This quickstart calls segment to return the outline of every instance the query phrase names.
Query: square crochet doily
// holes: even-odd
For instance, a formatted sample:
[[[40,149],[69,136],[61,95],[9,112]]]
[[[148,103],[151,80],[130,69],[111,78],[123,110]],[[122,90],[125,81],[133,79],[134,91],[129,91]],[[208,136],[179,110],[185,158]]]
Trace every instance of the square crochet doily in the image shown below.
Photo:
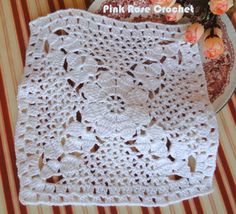
[[[216,118],[208,97],[202,65],[197,45],[191,45],[183,41],[182,37],[187,25],[164,25],[150,22],[140,23],[128,23],[78,10],[70,9],[59,11],[31,22],[30,27],[31,34],[26,56],[26,62],[23,79],[19,86],[18,97],[18,118],[15,139],[18,173],[20,181],[20,201],[25,204],[40,204],[63,205],[67,204],[100,205],[125,205],[162,206],[196,196],[208,193],[212,190],[212,179],[215,168],[218,143],[218,134]]]

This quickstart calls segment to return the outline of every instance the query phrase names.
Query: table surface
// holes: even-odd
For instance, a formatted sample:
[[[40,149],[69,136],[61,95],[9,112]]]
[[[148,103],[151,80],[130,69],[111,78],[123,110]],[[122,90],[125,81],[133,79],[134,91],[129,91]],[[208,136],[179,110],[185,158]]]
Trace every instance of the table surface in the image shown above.
[[[66,206],[62,207],[52,206],[22,206],[18,200],[19,184],[15,162],[14,138],[14,132],[17,116],[17,104],[16,100],[17,90],[17,86],[22,76],[26,49],[29,37],[29,30],[28,25],[29,21],[60,9],[69,8],[74,8],[87,9],[90,1],[77,0],[0,0],[0,97],[0,141],[0,213],[7,213],[11,214],[16,213],[32,213],[36,214],[41,213],[45,214],[56,213],[77,213],[81,214],[86,213],[109,213],[113,214],[120,213],[132,213],[136,214],[143,213],[207,213],[221,214],[228,213],[236,213],[236,187],[235,183],[236,171],[235,163],[236,149],[236,93],[233,94],[227,105],[217,114],[220,134],[220,144],[217,161],[217,165],[214,178],[214,185],[215,191],[211,195],[196,198],[163,208],[157,207],[153,208],[120,206],[119,207],[73,206]],[[234,14],[234,22],[236,25],[236,10]]]

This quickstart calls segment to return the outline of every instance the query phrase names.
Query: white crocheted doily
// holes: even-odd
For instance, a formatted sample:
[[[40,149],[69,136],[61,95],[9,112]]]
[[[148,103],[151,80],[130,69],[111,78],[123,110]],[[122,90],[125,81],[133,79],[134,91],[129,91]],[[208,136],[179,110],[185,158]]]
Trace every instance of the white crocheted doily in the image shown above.
[[[218,143],[218,134],[216,118],[208,97],[203,70],[197,45],[191,45],[181,40],[187,25],[164,25],[150,22],[140,23],[128,23],[74,9],[59,11],[31,22],[30,27],[31,35],[27,51],[24,77],[19,87],[18,96],[18,105],[19,111],[15,139],[18,173],[20,180],[20,201],[25,204],[38,204],[63,205],[67,204],[100,205],[128,205],[161,206],[211,192],[213,175],[215,168]]]

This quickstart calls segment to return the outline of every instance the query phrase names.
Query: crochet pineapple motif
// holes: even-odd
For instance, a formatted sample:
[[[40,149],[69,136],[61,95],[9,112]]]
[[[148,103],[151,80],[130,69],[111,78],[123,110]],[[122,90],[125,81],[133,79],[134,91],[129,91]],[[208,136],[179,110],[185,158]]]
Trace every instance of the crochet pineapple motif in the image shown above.
[[[196,196],[212,192],[212,182],[218,145],[217,122],[207,94],[206,84],[197,45],[186,44],[182,39],[186,25],[165,25],[154,23],[128,23],[74,9],[59,11],[31,22],[30,26],[31,34],[27,51],[24,77],[19,86],[18,97],[18,107],[19,111],[15,139],[18,173],[20,181],[20,201],[25,204],[40,204],[63,205],[67,204],[126,205],[162,206]]]

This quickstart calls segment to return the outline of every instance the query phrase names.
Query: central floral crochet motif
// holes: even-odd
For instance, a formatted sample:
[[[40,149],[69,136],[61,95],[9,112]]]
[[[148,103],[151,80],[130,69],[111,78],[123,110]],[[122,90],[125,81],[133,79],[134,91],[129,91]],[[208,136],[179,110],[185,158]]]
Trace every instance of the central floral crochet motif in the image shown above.
[[[81,88],[79,92],[83,100],[84,104],[81,110],[82,118],[82,122],[86,121],[92,124],[99,136],[104,138],[109,137],[109,138],[122,137],[126,139],[132,139],[132,137],[135,133],[138,127],[142,125],[147,125],[151,120],[147,103],[149,93],[133,82],[132,78],[127,75],[118,76],[109,71],[104,71],[98,75],[96,80],[91,80]],[[96,68],[90,68],[91,73]]]
[[[107,108],[109,109],[111,113],[118,114],[122,113],[125,109],[125,105],[123,104],[125,104],[121,97],[116,95],[111,95],[111,96],[107,98],[108,104],[107,103]]]

